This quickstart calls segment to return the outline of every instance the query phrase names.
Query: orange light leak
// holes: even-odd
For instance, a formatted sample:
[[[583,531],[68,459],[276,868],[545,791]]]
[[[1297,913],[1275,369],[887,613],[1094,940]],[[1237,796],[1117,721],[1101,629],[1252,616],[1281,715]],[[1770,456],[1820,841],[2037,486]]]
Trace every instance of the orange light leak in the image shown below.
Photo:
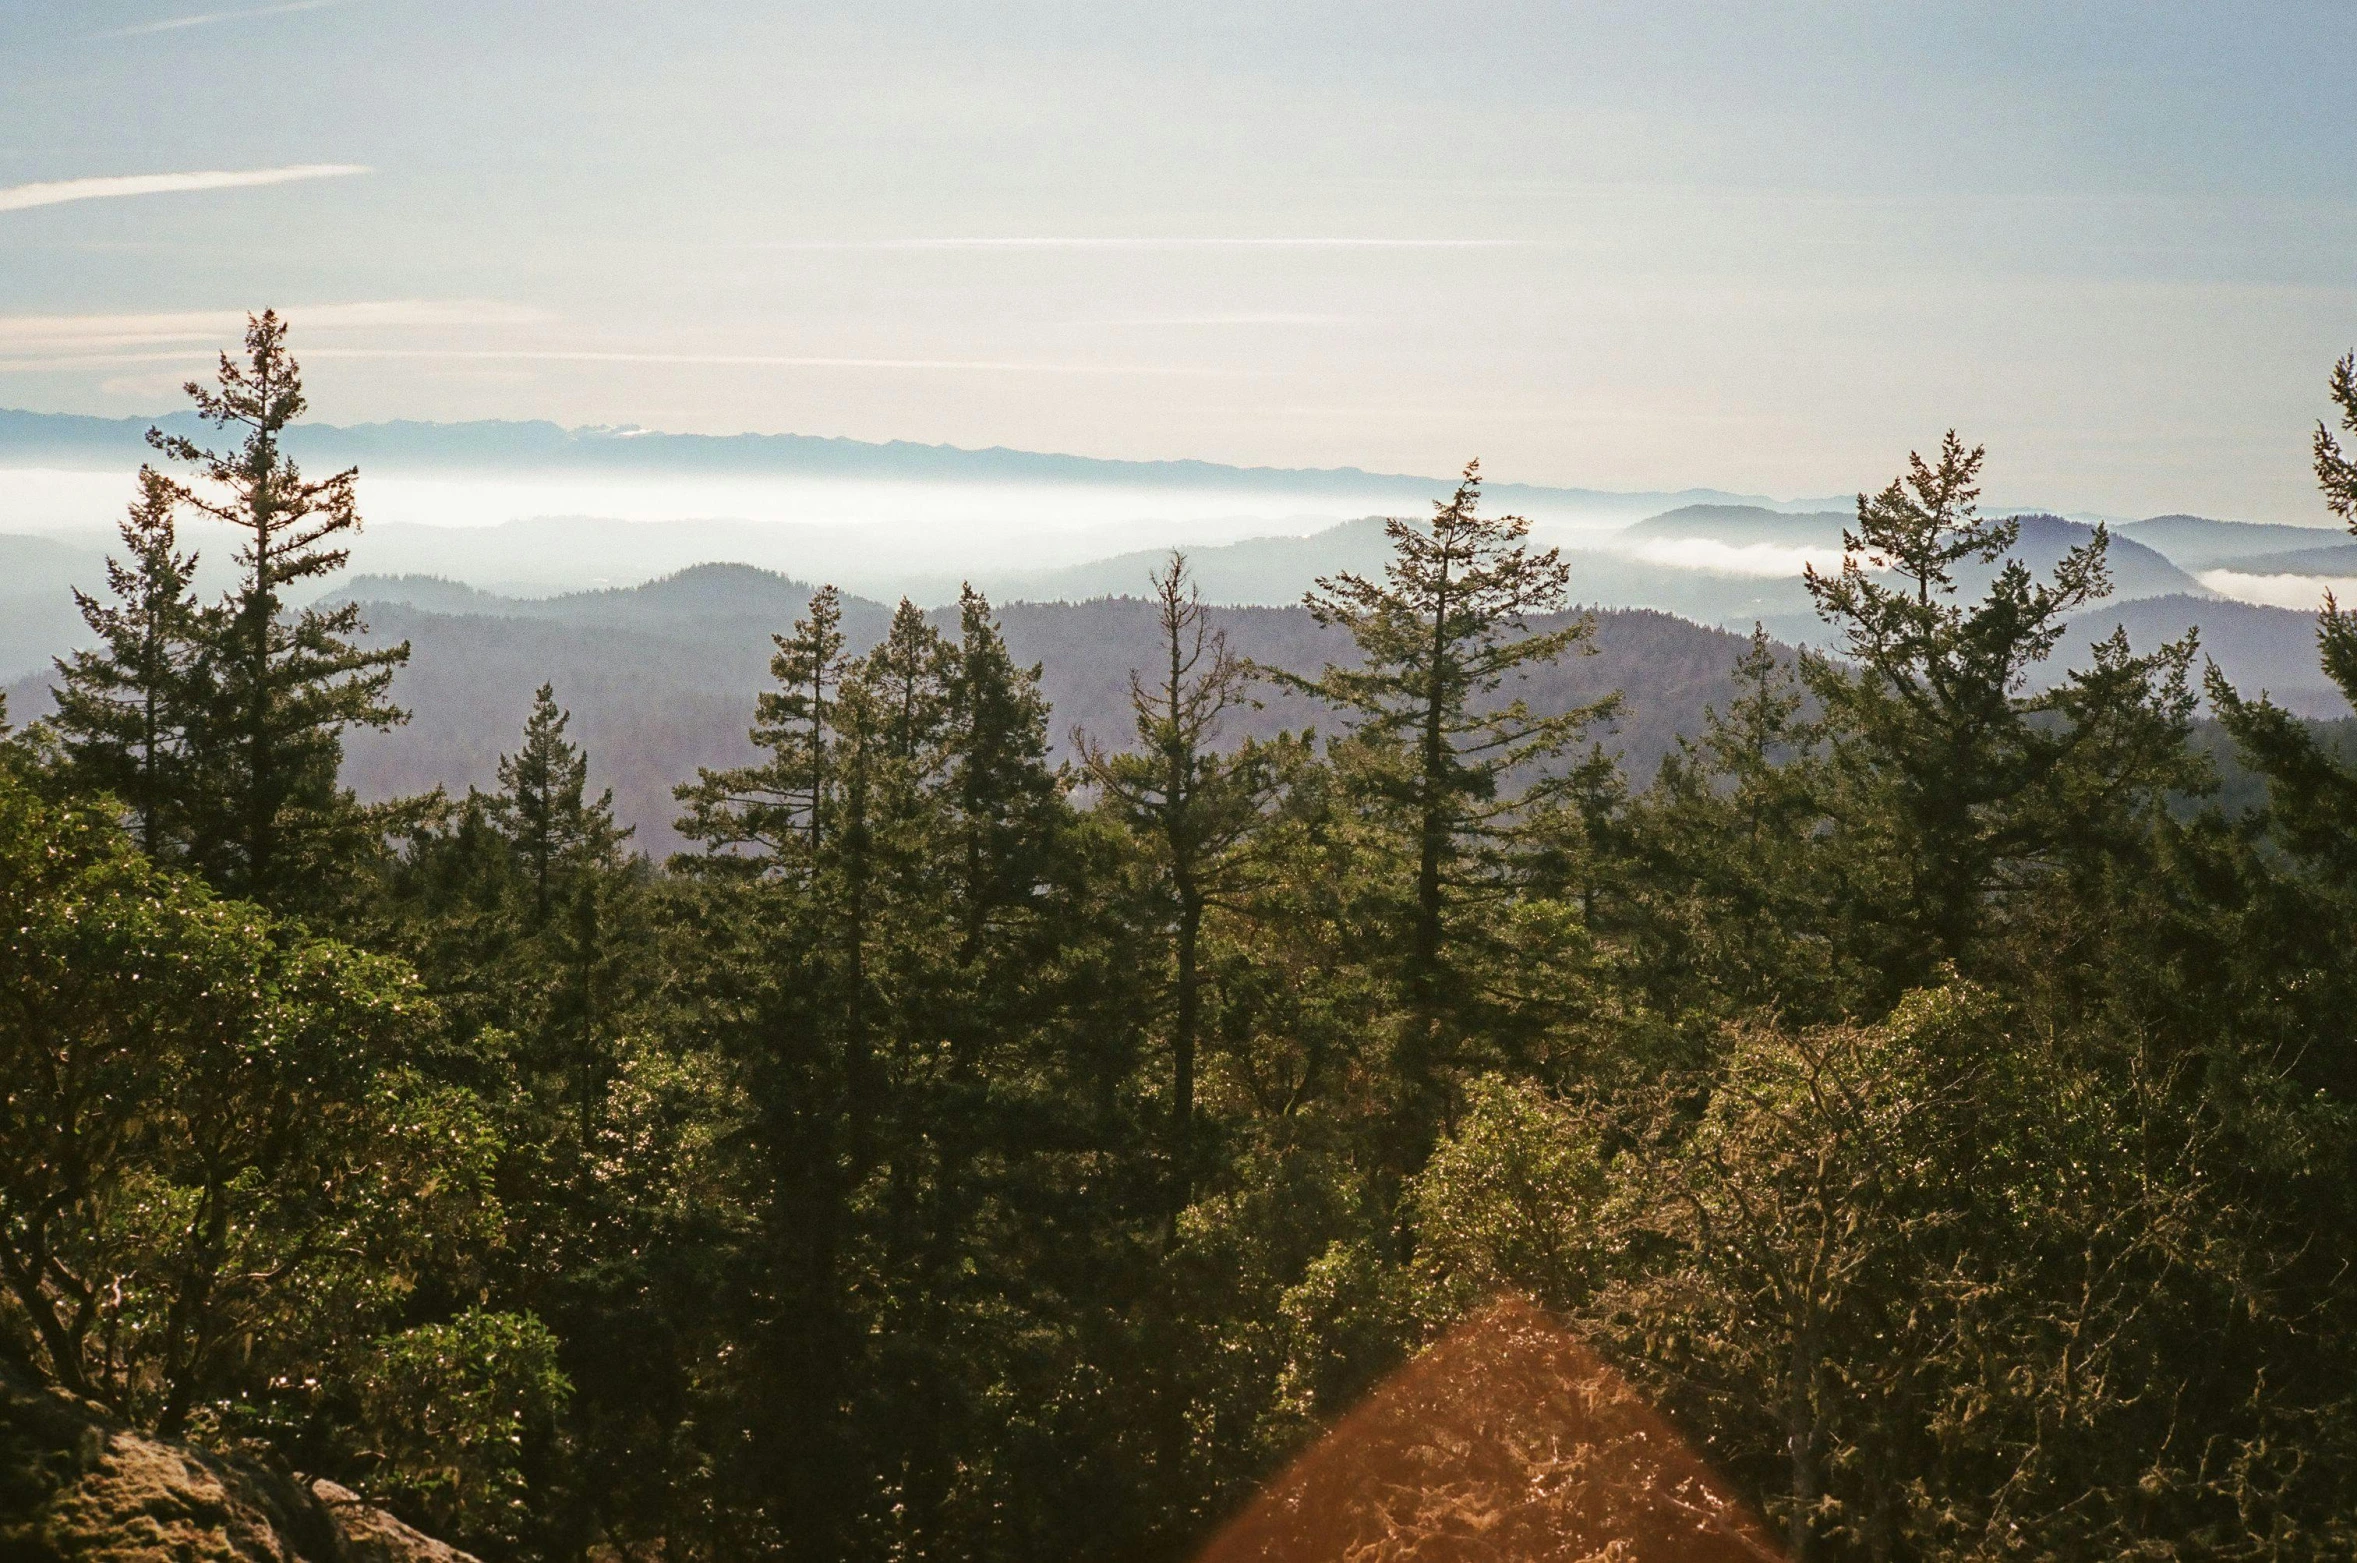
[[[1197,1563],[1778,1563],[1783,1557],[1760,1519],[1623,1378],[1534,1306],[1513,1299],[1492,1305],[1399,1370],[1294,1463],[1206,1547]]]

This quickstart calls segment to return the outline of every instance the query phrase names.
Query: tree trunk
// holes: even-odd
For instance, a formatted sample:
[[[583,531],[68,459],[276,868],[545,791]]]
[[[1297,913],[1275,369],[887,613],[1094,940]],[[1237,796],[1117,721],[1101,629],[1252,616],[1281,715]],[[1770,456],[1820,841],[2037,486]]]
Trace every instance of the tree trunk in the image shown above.
[[[1820,1350],[1813,1320],[1797,1330],[1793,1346],[1792,1377],[1786,1420],[1792,1503],[1789,1530],[1790,1563],[1813,1563],[1817,1555],[1813,1521],[1822,1491],[1815,1460],[1818,1441],[1818,1417],[1814,1390],[1819,1371]]]
[[[1197,965],[1203,895],[1191,882],[1182,882],[1176,945],[1176,1001],[1173,1033],[1172,1178],[1171,1235],[1174,1239],[1178,1214],[1191,1202],[1193,1161],[1192,1124],[1194,1112],[1196,1050],[1199,1023],[1200,981]]]

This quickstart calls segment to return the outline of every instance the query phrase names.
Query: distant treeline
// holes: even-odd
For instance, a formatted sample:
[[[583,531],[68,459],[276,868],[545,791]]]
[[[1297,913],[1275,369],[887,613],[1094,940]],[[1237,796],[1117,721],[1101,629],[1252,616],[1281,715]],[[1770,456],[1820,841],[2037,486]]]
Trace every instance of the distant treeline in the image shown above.
[[[2108,590],[2100,531],[2034,571],[1975,504],[1981,455],[1951,435],[1858,509],[1843,567],[1808,581],[1836,656],[1736,644],[1712,712],[1635,781],[1596,747],[1617,697],[1552,674],[1592,644],[1563,560],[1483,505],[1476,471],[1427,517],[1389,522],[1382,568],[1323,579],[1305,604],[1328,654],[1264,666],[1227,637],[1174,557],[1157,576],[1146,653],[1113,663],[1122,729],[1068,734],[979,593],[939,618],[904,603],[869,627],[829,588],[778,631],[743,759],[677,779],[678,854],[637,852],[547,686],[486,787],[362,802],[339,775],[348,735],[400,732],[407,646],[369,640],[359,606],[291,608],[356,526],[352,473],[304,475],[278,441],[304,404],[282,321],[265,314],[139,483],[107,591],[79,604],[98,643],[60,664],[57,709],[0,744],[0,1359],[157,1432],[335,1478],[488,1559],[1179,1559],[1383,1374],[1501,1292],[1531,1298],[1638,1384],[1808,1559],[2342,1559],[2357,1544],[2357,767],[2311,725],[2204,669],[2196,643],[2111,641],[2065,678],[2045,668],[2065,625]],[[204,598],[174,527],[197,510],[243,529],[238,584]],[[2357,696],[2357,615],[2319,620],[2323,675]],[[2318,430],[2326,500],[2357,523],[2357,472]],[[1531,1482],[1579,1481],[1580,1450],[1530,1450]],[[2357,382],[2344,362],[2332,396],[2357,430]]]

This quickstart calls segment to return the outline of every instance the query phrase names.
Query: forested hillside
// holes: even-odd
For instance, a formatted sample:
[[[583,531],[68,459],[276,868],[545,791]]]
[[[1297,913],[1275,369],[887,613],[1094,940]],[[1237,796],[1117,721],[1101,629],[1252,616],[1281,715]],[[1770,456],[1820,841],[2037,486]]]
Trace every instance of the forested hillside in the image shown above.
[[[707,565],[643,587],[544,599],[509,599],[433,578],[360,579],[335,599],[360,603],[370,644],[410,646],[400,683],[405,723],[347,739],[343,778],[365,801],[491,784],[539,685],[549,682],[573,716],[572,736],[590,752],[595,786],[614,790],[616,814],[656,856],[676,848],[674,784],[700,766],[736,766],[756,755],[747,733],[778,630],[806,612],[812,587],[747,566]],[[1729,700],[1740,637],[1646,610],[1599,610],[1589,652],[1534,671],[1520,692],[1537,706],[1558,711],[1618,690],[1622,708],[1592,735],[1642,782],[1681,738],[1701,732],[1707,707]],[[1153,604],[1137,596],[1088,602],[1013,602],[997,611],[1012,656],[1035,666],[1051,710],[1050,755],[1069,759],[1076,729],[1116,743],[1131,742],[1129,670],[1153,659],[1159,633]],[[1319,626],[1297,607],[1210,610],[1238,655],[1300,675],[1354,655],[1347,633]],[[1223,728],[1226,741],[1327,724],[1325,707],[1265,679]],[[863,653],[880,639],[890,614],[881,604],[843,599],[846,644]],[[49,712],[51,676],[35,676],[12,692],[20,718]],[[940,629],[955,625],[955,610],[931,610],[926,619]],[[1567,623],[1579,614],[1561,613],[1536,622]]]
[[[2113,614],[2105,540],[2089,532],[2033,569],[2018,524],[1976,509],[1982,453],[1951,435],[1857,507],[1839,564],[1809,579],[1823,654],[1632,616],[1580,616],[1571,564],[1486,504],[1476,469],[1427,515],[1386,522],[1377,564],[1317,580],[1300,609],[1214,613],[1171,559],[1144,600],[921,612],[731,569],[529,610],[426,587],[418,607],[314,600],[359,519],[352,473],[303,473],[279,442],[304,405],[283,322],[266,313],[142,474],[53,711],[0,742],[0,1357],[115,1425],[340,1486],[488,1559],[1184,1559],[1388,1374],[1468,1317],[1527,1321],[1512,1372],[1563,1362],[1643,1403],[1605,1417],[1523,1396],[1513,1428],[1638,1425],[1716,1514],[1755,1505],[1793,1560],[2345,1559],[2357,1541],[2357,775],[2346,750],[2176,642],[2123,631],[2060,673],[2069,628]],[[1431,1392],[1520,1517],[1581,1510],[1605,1449],[1496,1431],[1451,1383]],[[430,721],[479,786],[361,797],[343,767]],[[193,511],[244,530],[239,580],[200,592],[176,528]],[[592,774],[671,789],[672,851],[651,852]],[[2357,614],[2312,619],[2324,686],[2357,694]],[[2357,470],[2326,431],[2316,460],[2328,505],[2357,526]],[[35,1444],[9,1434],[0,1503],[43,1488]],[[651,757],[705,745],[728,720],[742,747],[657,779]],[[1664,758],[1624,770],[1595,748],[1617,718]],[[1374,1402],[1394,1435],[1434,1368]],[[2226,747],[2245,781],[2229,811],[2210,756]],[[1681,743],[1645,724],[1711,706]],[[2357,367],[2332,392],[2357,432]]]
[[[477,604],[464,613],[437,613],[368,599],[368,582],[355,585],[376,642],[411,645],[401,689],[411,720],[385,734],[358,734],[348,748],[346,778],[364,798],[381,799],[443,786],[490,785],[538,684],[553,681],[594,761],[599,786],[613,786],[617,813],[650,848],[675,846],[673,784],[700,766],[744,765],[756,755],[746,735],[778,630],[806,612],[811,588],[744,567],[707,566],[646,588],[539,602]],[[1618,689],[1626,695],[1619,718],[1593,735],[1645,780],[1680,736],[1701,732],[1705,706],[1728,700],[1739,638],[1658,613],[1625,610],[1597,614],[1592,652],[1536,670],[1520,692],[1537,707],[1560,711]],[[1040,667],[1040,689],[1051,710],[1050,755],[1069,759],[1076,729],[1123,746],[1133,741],[1128,672],[1154,660],[1159,636],[1155,606],[1138,596],[1077,603],[1009,603],[997,610],[1002,633],[1017,664]],[[1239,655],[1299,675],[1353,656],[1349,636],[1293,608],[1212,610],[1210,618]],[[1323,706],[1266,679],[1222,729],[1227,741],[1328,724]],[[879,604],[844,600],[846,647],[864,654],[882,637],[890,613]],[[955,628],[954,609],[927,613],[937,630]]]

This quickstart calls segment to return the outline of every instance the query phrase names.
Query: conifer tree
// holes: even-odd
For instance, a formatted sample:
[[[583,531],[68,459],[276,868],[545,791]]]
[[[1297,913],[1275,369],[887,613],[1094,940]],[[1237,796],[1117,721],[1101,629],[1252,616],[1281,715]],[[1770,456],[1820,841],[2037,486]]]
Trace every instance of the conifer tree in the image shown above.
[[[2180,778],[2173,763],[2187,709],[2183,682],[2191,641],[2137,658],[2120,635],[2096,647],[2095,664],[2039,692],[2025,692],[2030,674],[2058,645],[2073,611],[2109,593],[2104,528],[2066,554],[2045,582],[2009,554],[2019,536],[2019,521],[1985,518],[1976,511],[1983,449],[1966,450],[1949,430],[1934,464],[1911,452],[1908,471],[1875,496],[1862,495],[1839,573],[1805,575],[1821,616],[1842,630],[1844,662],[1811,657],[1804,675],[1824,709],[1851,839],[1883,866],[1860,877],[1880,884],[1852,914],[1862,939],[1882,946],[1876,962],[1899,987],[1923,980],[1940,961],[1959,958],[1982,928],[1990,899],[2069,846],[2076,831],[2101,827],[2070,799],[2077,796],[2128,812]],[[1978,602],[1959,602],[1958,566],[2002,562]]]
[[[1185,556],[1174,551],[1167,566],[1152,574],[1165,659],[1151,684],[1133,670],[1130,685],[1138,749],[1112,753],[1082,734],[1080,744],[1088,776],[1106,805],[1134,829],[1154,860],[1169,902],[1172,967],[1170,1156],[1174,1215],[1190,1201],[1196,1065],[1202,989],[1199,957],[1204,911],[1233,881],[1239,850],[1259,823],[1278,776],[1269,749],[1249,743],[1228,756],[1214,749],[1224,714],[1249,704],[1254,669],[1233,654],[1188,577]]]
[[[631,830],[614,823],[610,788],[593,801],[586,798],[587,755],[564,736],[570,713],[555,706],[552,684],[539,686],[519,751],[499,758],[497,772],[502,790],[490,800],[489,812],[520,856],[531,887],[535,927],[545,927],[562,884],[584,866],[605,865]]]
[[[2357,940],[2357,758],[2347,745],[2264,696],[2242,697],[2213,663],[2207,670],[2206,692],[2246,765],[2266,782],[2266,805],[2260,820],[2268,846],[2281,854],[2280,906],[2262,936],[2243,936],[2242,962],[2257,956],[2273,974],[2267,985],[2286,1002],[2302,1081],[2324,1085],[2340,1102],[2357,1096],[2357,1048],[2351,1045],[2349,1016],[2357,1010],[2357,965],[2349,955]],[[2357,614],[2327,592],[2315,634],[2322,671],[2345,698],[2357,703]],[[2357,469],[2332,431],[2320,422],[2314,433],[2315,473],[2329,510],[2357,533]],[[2345,433],[2357,432],[2357,354],[2336,363],[2328,385]]]
[[[250,318],[241,360],[221,354],[216,389],[191,381],[186,388],[204,422],[238,435],[233,449],[213,450],[188,437],[150,430],[148,442],[169,459],[193,467],[196,481],[165,480],[171,498],[241,532],[240,579],[218,611],[207,618],[192,677],[196,689],[188,729],[190,858],[217,886],[274,906],[315,899],[340,856],[359,849],[372,818],[338,783],[342,731],[350,725],[386,729],[406,719],[386,698],[395,670],[408,660],[408,644],[371,650],[354,643],[366,631],[356,603],[288,612],[284,591],[342,569],[349,556],[345,540],[359,531],[355,468],[310,481],[281,447],[281,436],[307,408],[298,364],[286,351],[287,326],[273,311]]]
[[[153,858],[177,855],[189,801],[185,795],[192,664],[207,625],[190,585],[197,557],[179,552],[175,516],[178,499],[172,483],[147,465],[139,472],[140,494],[118,529],[128,557],[106,562],[111,604],[78,590],[74,593],[85,623],[101,638],[101,644],[55,661],[60,676],[52,724],[60,733],[80,787],[114,794],[128,809],[141,847]]]
[[[1757,626],[1734,670],[1734,696],[1725,710],[1707,709],[1705,730],[1665,757],[1653,786],[1633,800],[1626,826],[1633,850],[1628,918],[1657,1005],[1669,1014],[1769,1009],[1790,1017],[1839,1018],[1841,1008],[1820,929],[1827,892],[1819,831],[1825,817],[1818,725],[1805,715],[1806,695],[1793,661]]]
[[[2213,664],[2206,687],[2222,719],[2255,769],[2268,779],[2270,821],[2283,843],[2327,881],[2346,889],[2357,884],[2357,768],[2332,751],[2306,724],[2265,698],[2246,700],[2236,693]],[[2321,669],[2345,698],[2357,704],[2357,610],[2345,609],[2329,591],[2316,628]],[[2357,461],[2349,460],[2332,430],[2320,421],[2313,434],[2315,472],[2328,509],[2357,534]],[[2357,434],[2357,353],[2337,361],[2328,385],[2344,432]]]
[[[806,866],[814,860],[824,839],[833,757],[833,710],[847,669],[839,592],[831,585],[819,588],[790,634],[773,636],[776,649],[770,667],[776,686],[759,694],[751,740],[773,757],[754,766],[721,770],[699,769],[697,782],[677,791],[690,810],[679,828],[713,848],[751,854],[772,866],[790,860]]]
[[[1038,689],[1039,667],[1020,668],[1012,661],[987,598],[968,584],[961,592],[955,671],[949,685],[951,768],[949,785],[960,866],[961,962],[976,966],[986,951],[986,939],[1007,916],[1018,915],[1032,901],[1043,865],[1042,852],[1060,796],[1059,785],[1047,762],[1047,706]]]
[[[1590,724],[1610,713],[1610,699],[1553,715],[1536,715],[1521,697],[1500,698],[1507,683],[1582,647],[1593,631],[1587,619],[1536,632],[1528,620],[1564,608],[1570,572],[1558,549],[1532,550],[1527,519],[1481,514],[1479,463],[1469,463],[1455,493],[1423,524],[1396,518],[1385,523],[1395,553],[1379,582],[1348,573],[1325,579],[1303,600],[1319,623],[1348,630],[1362,659],[1356,668],[1329,665],[1318,679],[1280,678],[1344,712],[1367,760],[1354,771],[1365,800],[1402,823],[1414,864],[1410,936],[1405,965],[1412,1028],[1401,1066],[1410,1096],[1429,1094],[1445,1045],[1440,1032],[1453,999],[1449,944],[1451,907],[1466,897],[1496,892],[1507,883],[1534,816],[1571,781],[1545,772]]]
[[[921,997],[935,990],[949,941],[942,790],[950,761],[949,718],[955,651],[915,604],[902,599],[881,642],[848,667],[835,705],[834,816],[814,889],[836,929],[826,948],[839,953],[854,1165],[866,1166],[870,1149],[862,1142],[882,1111],[882,1087],[874,1050],[879,1028],[919,1033],[940,1023]]]

